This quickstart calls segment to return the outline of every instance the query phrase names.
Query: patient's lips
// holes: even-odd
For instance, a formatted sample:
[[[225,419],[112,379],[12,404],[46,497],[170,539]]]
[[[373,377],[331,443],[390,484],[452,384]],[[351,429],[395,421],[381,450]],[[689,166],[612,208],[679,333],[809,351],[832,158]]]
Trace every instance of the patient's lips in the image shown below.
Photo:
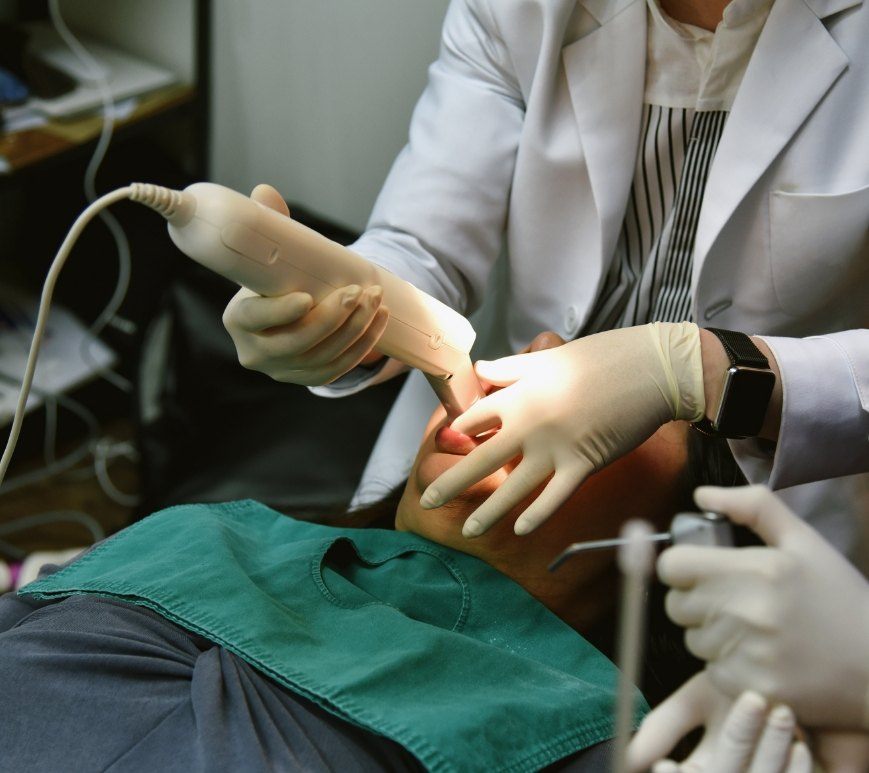
[[[435,438],[435,444],[438,452],[457,455],[467,455],[477,446],[479,442],[473,438],[458,432],[445,425],[440,428],[436,433]]]

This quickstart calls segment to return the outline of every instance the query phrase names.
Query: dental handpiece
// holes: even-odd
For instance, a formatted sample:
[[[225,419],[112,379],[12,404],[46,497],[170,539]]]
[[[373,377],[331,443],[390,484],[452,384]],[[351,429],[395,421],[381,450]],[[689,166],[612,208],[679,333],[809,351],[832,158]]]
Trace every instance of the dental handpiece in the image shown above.
[[[725,516],[715,512],[689,513],[678,513],[673,519],[668,532],[649,534],[645,539],[651,543],[688,544],[706,546],[732,547],[734,543],[731,521]],[[571,557],[584,552],[606,549],[617,548],[627,543],[624,538],[609,539],[576,543],[572,544],[556,557],[549,567],[549,571],[555,571]]]
[[[196,183],[183,190],[175,215],[169,219],[168,234],[181,251],[204,266],[261,295],[274,296],[301,290],[311,295],[316,305],[335,289],[354,283],[364,288],[377,284],[383,288],[383,303],[390,313],[386,328],[375,349],[423,372],[451,418],[458,416],[484,395],[469,356],[476,333],[465,317],[409,283],[307,227],[228,188],[213,183]]]

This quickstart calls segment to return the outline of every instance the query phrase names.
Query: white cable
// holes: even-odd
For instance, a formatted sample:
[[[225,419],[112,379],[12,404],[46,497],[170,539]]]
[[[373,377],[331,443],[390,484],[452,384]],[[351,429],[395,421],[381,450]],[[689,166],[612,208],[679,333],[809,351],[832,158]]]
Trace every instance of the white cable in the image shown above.
[[[88,223],[101,211],[115,202],[129,198],[133,189],[129,185],[106,194],[87,207],[76,220],[64,240],[48,271],[42,292],[30,350],[21,383],[21,387],[12,424],[4,453],[0,459],[0,485],[4,479],[18,440],[25,412],[27,399],[31,389],[37,360],[48,317],[51,302],[59,274],[65,263],[73,246]]]
[[[107,151],[113,135],[115,110],[110,88],[104,70],[69,29],[61,15],[58,0],[49,0],[49,10],[52,21],[59,35],[87,69],[93,82],[99,91],[103,109],[103,125],[95,150],[87,167],[84,179],[84,190],[87,200],[92,204],[96,199],[96,175]],[[130,245],[120,224],[110,212],[104,212],[99,215],[113,236],[118,252],[118,278],[111,298],[87,331],[96,339],[109,324],[116,321],[119,328],[129,332],[131,323],[116,316],[125,298],[129,287],[131,271]],[[82,342],[81,355],[96,370],[98,375],[127,393],[133,388],[130,381],[109,368],[98,364],[91,352],[92,339],[86,337]]]

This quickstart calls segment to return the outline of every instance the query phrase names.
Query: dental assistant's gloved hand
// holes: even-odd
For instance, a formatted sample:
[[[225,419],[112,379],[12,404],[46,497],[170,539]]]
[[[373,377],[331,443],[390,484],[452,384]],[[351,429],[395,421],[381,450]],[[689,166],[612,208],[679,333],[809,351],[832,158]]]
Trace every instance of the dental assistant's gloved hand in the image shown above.
[[[795,740],[796,723],[793,712],[783,704],[771,708],[758,693],[745,692],[735,701],[718,691],[711,683],[704,671],[686,683],[647,716],[628,747],[628,770],[634,773],[651,769],[656,773],[810,773],[812,766],[811,754],[805,744]],[[684,736],[697,727],[705,727],[701,741],[686,760],[680,763],[664,758]]]
[[[705,409],[699,332],[693,323],[656,323],[592,335],[549,350],[517,355],[492,362],[478,362],[475,369],[482,380],[504,388],[482,399],[451,424],[454,430],[472,436],[500,427],[499,431],[433,482],[422,495],[421,504],[427,508],[438,507],[520,455],[523,459],[496,491],[466,521],[463,534],[477,537],[544,483],[544,490],[515,522],[516,534],[527,534],[548,518],[591,473],[595,472],[642,443],[664,424],[675,419],[699,420]]]
[[[658,560],[658,577],[673,588],[666,597],[667,614],[686,629],[686,647],[697,656],[709,662],[706,669],[715,685],[732,696],[750,688],[791,706],[800,722],[807,726],[869,729],[869,584],[851,564],[764,486],[729,488],[700,487],[694,494],[700,508],[727,514],[734,522],[748,526],[770,546],[765,548],[719,548],[682,545],[667,549]]]
[[[334,291],[314,307],[311,295],[301,292],[266,298],[243,287],[231,300],[224,311],[223,322],[235,345],[240,363],[246,368],[264,373],[278,381],[314,386],[326,384],[340,377],[358,365],[372,363],[383,356],[372,350],[382,336],[388,320],[388,310],[381,308],[382,290],[376,286],[364,290],[356,284]],[[259,184],[252,193],[251,198],[285,215],[290,215],[286,204],[275,188]]]

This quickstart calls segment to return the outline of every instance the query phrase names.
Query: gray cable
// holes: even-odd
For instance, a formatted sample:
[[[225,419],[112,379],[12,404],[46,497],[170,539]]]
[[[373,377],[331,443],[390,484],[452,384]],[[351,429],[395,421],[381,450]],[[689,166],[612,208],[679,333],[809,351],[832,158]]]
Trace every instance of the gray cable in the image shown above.
[[[56,400],[57,404],[79,417],[84,423],[89,431],[87,440],[68,454],[38,470],[21,474],[0,483],[0,495],[6,494],[68,470],[86,458],[91,452],[92,445],[98,437],[100,430],[99,425],[94,415],[78,402],[60,394],[51,395]],[[22,381],[0,371],[0,379],[20,386]],[[32,386],[31,391],[44,396],[44,391]]]
[[[107,151],[113,135],[115,106],[104,70],[70,30],[60,13],[59,0],[49,0],[49,10],[53,25],[62,39],[87,69],[100,94],[103,110],[103,125],[97,145],[86,170],[84,181],[85,196],[90,204],[96,200],[96,175]],[[117,320],[121,329],[129,328],[131,323],[116,316],[125,298],[129,287],[131,272],[130,246],[122,227],[113,214],[103,210],[99,216],[109,230],[116,244],[118,255],[118,278],[112,296],[102,311],[87,331],[96,339],[107,326]],[[94,359],[90,350],[92,340],[86,337],[81,344],[81,356],[94,367],[99,375],[123,391],[128,392],[132,390],[132,382],[107,367],[99,366]]]
[[[3,540],[0,540],[0,554],[2,554],[11,561],[21,562],[27,557],[27,552]]]
[[[50,466],[56,462],[56,444],[57,438],[58,404],[57,394],[47,392],[44,394],[46,418],[44,439],[43,446],[43,455],[45,460],[46,466]]]
[[[121,506],[132,508],[139,504],[140,500],[138,495],[126,493],[117,488],[111,478],[108,471],[108,461],[121,454],[131,461],[136,461],[138,456],[132,444],[124,442],[114,444],[106,437],[97,442],[94,451],[94,468],[97,480],[105,495]]]
[[[83,526],[90,532],[93,544],[105,538],[105,531],[99,522],[87,513],[75,510],[57,510],[24,516],[8,521],[0,523],[0,536],[7,536],[25,531],[40,526],[62,523],[77,523]]]

